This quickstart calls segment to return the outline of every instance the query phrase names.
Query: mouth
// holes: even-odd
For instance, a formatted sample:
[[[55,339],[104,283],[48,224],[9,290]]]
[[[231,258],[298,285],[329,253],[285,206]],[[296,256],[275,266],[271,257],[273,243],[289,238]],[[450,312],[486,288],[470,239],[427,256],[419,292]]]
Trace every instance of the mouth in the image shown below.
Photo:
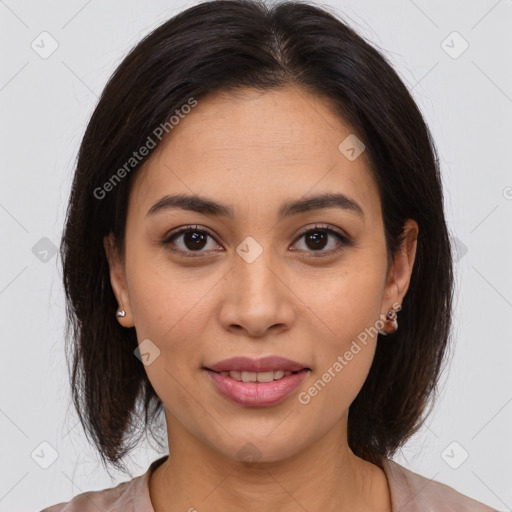
[[[239,372],[250,378],[254,378],[253,374],[269,374],[261,378],[270,378],[270,372],[288,372],[295,373],[306,369],[311,370],[306,364],[286,358],[278,356],[268,356],[260,358],[255,358],[244,356],[239,356],[223,360],[202,368],[218,373],[227,372],[233,373],[235,379],[239,380],[235,372]],[[248,380],[244,382],[255,382],[257,380]],[[279,374],[278,378],[284,377]]]
[[[236,381],[246,383],[253,382],[266,383],[282,379],[292,374],[299,373],[286,370],[273,370],[275,371],[260,372],[238,371],[230,371],[214,372],[226,377],[228,377]]]
[[[253,359],[249,357],[240,357],[228,359],[206,367],[202,367],[208,374],[215,387],[220,394],[234,403],[247,407],[260,407],[276,405],[292,395],[312,369],[301,363],[276,356],[271,356],[259,359]]]

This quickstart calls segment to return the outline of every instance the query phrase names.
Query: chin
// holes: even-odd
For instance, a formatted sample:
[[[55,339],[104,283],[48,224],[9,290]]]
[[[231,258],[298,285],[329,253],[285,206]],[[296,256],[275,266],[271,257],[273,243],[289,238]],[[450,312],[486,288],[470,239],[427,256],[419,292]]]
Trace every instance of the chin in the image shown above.
[[[212,448],[223,456],[235,462],[242,462],[247,464],[268,463],[283,461],[297,454],[301,450],[301,446],[297,442],[297,436],[291,433],[283,435],[277,435],[271,440],[272,434],[269,435],[270,429],[258,435],[253,432],[249,435],[236,438],[225,439],[226,444],[212,446]]]

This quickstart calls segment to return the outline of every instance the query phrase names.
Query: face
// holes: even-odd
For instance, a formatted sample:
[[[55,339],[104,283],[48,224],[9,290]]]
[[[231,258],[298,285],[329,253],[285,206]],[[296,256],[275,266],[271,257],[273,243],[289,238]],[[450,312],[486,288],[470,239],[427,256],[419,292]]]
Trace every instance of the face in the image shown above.
[[[105,239],[113,289],[126,316],[118,320],[125,327],[135,326],[148,377],[165,406],[169,438],[186,437],[231,460],[246,456],[244,450],[256,450],[259,460],[280,460],[307,449],[338,425],[343,431],[349,407],[366,379],[375,352],[380,315],[402,301],[408,286],[414,258],[417,225],[411,220],[406,226],[410,242],[392,264],[387,258],[380,201],[364,150],[358,158],[338,146],[353,133],[327,102],[293,87],[261,93],[251,90],[216,94],[202,99],[170,132],[136,176],[129,200],[124,261],[117,257],[110,237]],[[231,373],[222,375],[207,369],[224,360],[243,356],[253,360],[275,355],[296,362],[303,370],[285,377],[278,373],[270,374],[273,383],[237,382],[238,378],[269,380],[269,371],[255,375]],[[201,203],[161,201],[163,197],[181,194],[221,204],[220,212]],[[336,194],[338,200],[307,202],[309,198]]]

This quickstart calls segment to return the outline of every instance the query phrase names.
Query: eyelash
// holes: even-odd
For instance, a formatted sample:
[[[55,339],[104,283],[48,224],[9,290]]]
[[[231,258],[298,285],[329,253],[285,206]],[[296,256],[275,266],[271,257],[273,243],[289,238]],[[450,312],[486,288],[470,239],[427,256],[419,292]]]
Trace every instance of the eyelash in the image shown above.
[[[310,257],[316,258],[317,257],[330,256],[339,252],[345,248],[352,245],[352,242],[345,236],[333,229],[320,224],[318,224],[310,228],[306,229],[298,235],[294,243],[295,244],[303,237],[309,233],[319,231],[335,236],[341,244],[337,248],[329,251],[304,251],[312,253]],[[197,225],[189,225],[167,235],[161,243],[165,246],[169,246],[172,240],[185,233],[194,232],[207,235],[215,240],[214,236],[208,229],[199,229]],[[184,251],[180,249],[170,249],[174,252],[184,257],[201,257],[205,251]]]

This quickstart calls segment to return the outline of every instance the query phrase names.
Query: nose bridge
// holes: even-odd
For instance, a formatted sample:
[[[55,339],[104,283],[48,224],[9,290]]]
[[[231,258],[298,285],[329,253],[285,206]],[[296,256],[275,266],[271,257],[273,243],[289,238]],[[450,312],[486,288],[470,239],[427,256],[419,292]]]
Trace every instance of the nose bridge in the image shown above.
[[[230,275],[230,292],[225,297],[225,301],[222,306],[221,320],[225,328],[236,326],[242,327],[253,335],[260,335],[273,325],[278,324],[289,324],[294,316],[286,295],[287,288],[278,276],[282,273],[284,267],[268,244],[259,243],[255,238],[247,237],[237,246],[233,266]]]
[[[261,243],[249,235],[240,243],[236,249],[237,255],[234,262],[233,276],[237,285],[236,288],[249,296],[253,295],[256,299],[260,297],[265,299],[271,301],[273,296],[280,293],[279,289],[283,284],[275,282],[279,273],[278,264],[268,238],[264,243],[260,237]]]

